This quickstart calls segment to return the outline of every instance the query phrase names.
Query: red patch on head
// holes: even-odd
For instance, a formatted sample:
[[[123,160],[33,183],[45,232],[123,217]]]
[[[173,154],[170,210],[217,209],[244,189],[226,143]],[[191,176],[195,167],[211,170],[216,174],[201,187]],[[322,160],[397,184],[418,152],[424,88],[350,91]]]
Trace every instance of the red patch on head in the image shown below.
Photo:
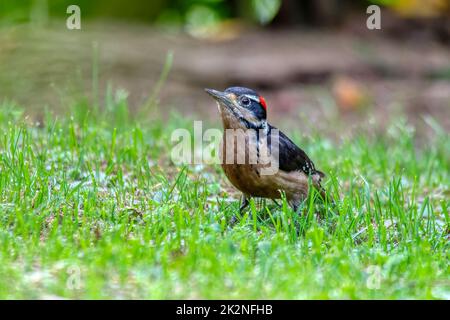
[[[265,99],[261,96],[259,96],[259,101],[260,103],[267,112],[267,105]]]

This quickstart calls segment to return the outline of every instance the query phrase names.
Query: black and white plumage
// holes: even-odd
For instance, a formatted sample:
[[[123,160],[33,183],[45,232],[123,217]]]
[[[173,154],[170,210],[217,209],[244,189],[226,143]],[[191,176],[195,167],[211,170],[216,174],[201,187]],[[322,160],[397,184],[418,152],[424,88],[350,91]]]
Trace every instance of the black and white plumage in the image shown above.
[[[300,148],[288,137],[281,131],[267,122],[267,106],[264,98],[255,91],[251,89],[240,87],[231,87],[222,92],[210,89],[205,89],[217,101],[224,128],[224,137],[222,143],[222,166],[226,175],[232,184],[243,193],[243,199],[241,210],[247,206],[249,197],[261,197],[273,199],[280,198],[283,192],[295,211],[298,205],[308,196],[310,181],[320,193],[324,193],[321,183],[324,174],[315,168],[314,164],[304,151]],[[267,169],[267,165],[249,161],[248,150],[256,150],[258,161],[261,155],[260,151],[263,147],[265,140],[270,154],[270,164],[276,163],[278,169],[271,174],[262,174],[263,170]],[[257,133],[252,135],[246,134],[245,143],[240,145],[234,141],[227,141],[226,131],[231,129]],[[247,160],[243,163],[226,163],[227,154],[232,153],[234,159],[238,159],[241,155]]]

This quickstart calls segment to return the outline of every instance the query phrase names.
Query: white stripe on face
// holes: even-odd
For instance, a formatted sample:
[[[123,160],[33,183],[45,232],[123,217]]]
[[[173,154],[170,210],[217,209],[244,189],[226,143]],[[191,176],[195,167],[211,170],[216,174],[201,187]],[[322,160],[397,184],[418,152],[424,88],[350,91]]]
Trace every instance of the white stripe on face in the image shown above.
[[[245,96],[254,101],[258,103],[260,103],[260,100],[258,96],[252,95],[248,95],[246,94]]]

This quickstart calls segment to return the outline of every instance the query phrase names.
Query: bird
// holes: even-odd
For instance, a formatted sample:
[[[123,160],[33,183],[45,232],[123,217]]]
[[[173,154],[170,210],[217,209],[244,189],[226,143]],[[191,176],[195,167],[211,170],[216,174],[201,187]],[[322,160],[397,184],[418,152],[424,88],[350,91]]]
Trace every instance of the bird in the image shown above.
[[[301,204],[308,196],[311,186],[316,189],[321,196],[326,196],[321,183],[326,174],[316,169],[313,162],[303,150],[299,147],[285,134],[267,121],[267,104],[265,99],[254,90],[248,88],[235,86],[227,88],[224,92],[213,89],[205,88],[206,92],[216,100],[224,129],[220,149],[221,165],[225,174],[233,186],[242,192],[242,201],[239,209],[241,213],[249,204],[249,200],[254,197],[271,199],[275,201],[284,195],[290,207],[296,212]],[[244,132],[244,139],[231,141],[229,137],[234,137],[230,132]],[[277,169],[272,172],[267,169],[275,163]]]

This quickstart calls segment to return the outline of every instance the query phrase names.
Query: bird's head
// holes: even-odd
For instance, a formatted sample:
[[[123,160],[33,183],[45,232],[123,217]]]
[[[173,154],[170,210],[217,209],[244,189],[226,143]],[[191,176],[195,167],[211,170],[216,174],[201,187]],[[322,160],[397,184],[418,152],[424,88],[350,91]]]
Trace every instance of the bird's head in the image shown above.
[[[258,129],[266,126],[267,106],[264,98],[255,91],[251,89],[242,87],[231,87],[222,92],[212,89],[205,89],[205,91],[213,97],[217,101],[224,125],[225,128],[231,128],[235,129],[239,128],[246,129]]]

